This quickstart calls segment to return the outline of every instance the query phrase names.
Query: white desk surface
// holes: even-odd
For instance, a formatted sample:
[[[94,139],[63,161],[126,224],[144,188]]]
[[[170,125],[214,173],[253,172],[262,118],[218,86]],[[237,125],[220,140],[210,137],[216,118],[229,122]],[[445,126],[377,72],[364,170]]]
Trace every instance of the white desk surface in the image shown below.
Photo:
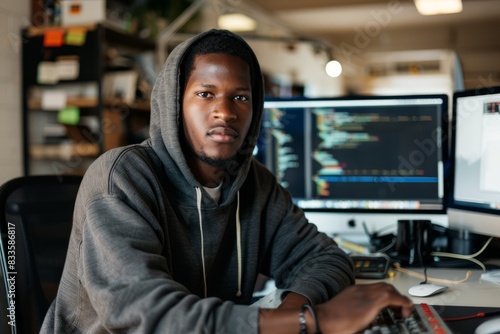
[[[461,269],[427,268],[428,282],[444,285],[448,285],[449,289],[442,293],[434,296],[422,298],[410,296],[408,293],[409,288],[420,283],[423,279],[419,277],[415,277],[408,273],[401,272],[391,269],[395,275],[382,280],[378,279],[357,279],[356,284],[362,284],[373,283],[383,281],[393,284],[397,288],[399,292],[410,297],[415,304],[426,303],[432,305],[474,306],[491,307],[500,307],[500,284],[485,281],[480,279],[483,270]],[[282,290],[278,289],[266,295],[252,306],[266,308],[274,308],[278,306],[280,302]],[[450,280],[451,281],[462,281],[470,270],[471,275],[464,283],[445,283],[434,281],[433,278]],[[406,268],[414,272],[423,274],[423,268]]]
[[[413,286],[418,285],[423,279],[404,272],[399,272],[393,269],[394,276],[383,279],[383,281],[393,284],[399,292],[411,298],[414,303],[426,303],[432,305],[476,306],[489,307],[500,307],[500,284],[494,283],[487,281],[481,280],[480,277],[483,272],[482,270],[460,269],[428,268],[427,271],[428,282],[447,286],[450,288],[441,294],[428,297],[413,297],[408,294],[408,289]],[[471,275],[464,283],[453,283],[449,282],[445,283],[433,280],[433,278],[450,280],[451,281],[462,281],[470,270]],[[362,284],[380,282],[381,280],[356,279],[358,284]],[[423,274],[423,268],[405,268],[412,271]]]

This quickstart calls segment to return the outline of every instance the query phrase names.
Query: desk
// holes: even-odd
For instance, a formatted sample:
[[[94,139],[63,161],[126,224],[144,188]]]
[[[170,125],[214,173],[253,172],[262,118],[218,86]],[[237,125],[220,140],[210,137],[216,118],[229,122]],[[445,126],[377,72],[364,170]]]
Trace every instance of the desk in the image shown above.
[[[432,278],[444,279],[454,281],[460,281],[464,279],[468,271],[472,272],[470,276],[464,283],[444,283],[436,282],[436,284],[446,285],[450,288],[442,293],[434,296],[422,298],[408,295],[408,289],[413,286],[417,285],[424,280],[418,277],[414,277],[407,273],[397,271],[393,270],[394,276],[382,280],[366,279],[357,279],[356,284],[364,284],[384,281],[394,285],[399,292],[411,298],[414,303],[426,303],[432,305],[474,306],[485,307],[500,307],[500,285],[491,282],[480,280],[480,276],[483,272],[482,270],[460,269],[428,268],[427,271],[428,281],[433,283]],[[419,268],[411,268],[410,270],[418,273],[423,274],[423,269]]]
[[[470,276],[464,283],[449,284],[435,283],[449,286],[449,290],[437,295],[423,298],[410,296],[407,289],[418,284],[424,279],[391,269],[395,276],[382,279],[357,279],[356,284],[366,284],[384,281],[394,285],[399,292],[411,298],[415,304],[426,303],[432,305],[474,306],[481,307],[500,307],[500,284],[496,284],[491,282],[480,280],[480,276],[483,272],[482,270],[470,269],[459,269],[427,268],[428,281],[431,283],[433,278],[444,279],[454,281],[460,281],[464,279],[468,271],[472,272]],[[262,298],[252,305],[265,308],[274,308],[278,306],[281,300],[282,289],[273,291]],[[413,268],[409,270],[423,274],[423,268]]]
[[[449,289],[442,293],[434,296],[424,298],[411,296],[407,293],[409,288],[418,284],[424,280],[419,277],[415,277],[408,273],[394,270],[394,276],[386,278],[383,281],[393,284],[399,292],[411,298],[415,304],[424,303],[434,306],[437,312],[442,318],[467,316],[476,314],[480,312],[485,312],[498,311],[500,306],[500,285],[492,282],[481,280],[480,275],[484,272],[481,270],[459,269],[427,268],[428,282],[449,286]],[[455,333],[473,333],[477,326],[490,318],[475,318],[473,319],[447,322],[448,327]],[[464,279],[468,271],[472,272],[468,279],[462,283],[449,283],[433,282],[431,278],[444,279],[454,281],[460,281]],[[358,279],[356,284],[364,284],[377,282],[381,280]],[[423,274],[423,268],[417,268],[410,271]]]
[[[399,292],[409,297],[416,304],[425,303],[433,306],[436,310],[443,318],[452,317],[457,317],[475,314],[479,312],[488,312],[500,310],[500,284],[496,284],[491,282],[480,280],[480,276],[483,272],[482,270],[460,269],[428,268],[427,271],[428,281],[437,284],[447,285],[449,289],[442,293],[434,296],[422,298],[410,296],[408,293],[409,288],[420,283],[424,280],[419,277],[415,277],[410,274],[405,272],[401,272],[391,269],[394,276],[383,279],[357,279],[355,283],[360,284],[374,283],[384,281],[394,285]],[[472,334],[479,324],[490,318],[477,318],[461,321],[447,322],[448,327],[455,333],[460,334]],[[268,294],[253,305],[253,306],[265,308],[275,308],[280,304],[282,291],[278,289]],[[432,281],[433,278],[444,279],[452,281],[462,281],[466,276],[468,271],[472,272],[468,279],[463,283],[447,284]],[[423,268],[411,268],[412,272],[423,274]]]

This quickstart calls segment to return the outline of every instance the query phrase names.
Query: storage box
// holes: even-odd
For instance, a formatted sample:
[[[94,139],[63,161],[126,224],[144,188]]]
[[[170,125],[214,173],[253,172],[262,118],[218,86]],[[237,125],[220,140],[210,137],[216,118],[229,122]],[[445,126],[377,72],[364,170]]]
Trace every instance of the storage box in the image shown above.
[[[106,16],[105,0],[63,0],[61,3],[61,24],[65,26],[82,25],[100,22],[105,20]]]

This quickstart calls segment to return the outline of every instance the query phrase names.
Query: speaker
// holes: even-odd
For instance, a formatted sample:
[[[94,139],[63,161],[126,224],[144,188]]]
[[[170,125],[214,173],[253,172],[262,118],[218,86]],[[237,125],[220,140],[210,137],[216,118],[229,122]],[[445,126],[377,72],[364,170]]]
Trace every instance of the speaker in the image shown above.
[[[431,255],[433,239],[432,225],[430,220],[398,220],[397,226],[396,249],[396,257],[401,264],[407,266],[423,266],[428,264],[433,261]]]

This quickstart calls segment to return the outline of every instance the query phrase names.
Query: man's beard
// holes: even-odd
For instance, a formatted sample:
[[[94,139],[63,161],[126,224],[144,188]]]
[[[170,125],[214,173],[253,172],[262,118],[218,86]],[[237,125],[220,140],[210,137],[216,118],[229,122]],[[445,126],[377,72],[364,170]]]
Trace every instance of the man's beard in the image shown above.
[[[185,141],[184,142],[184,147],[188,148],[190,154],[198,160],[210,166],[215,167],[224,167],[228,166],[231,162],[235,160],[236,155],[233,156],[227,159],[220,159],[214,158],[207,156],[202,150],[201,153],[197,152],[192,148],[190,144]]]
[[[203,162],[210,166],[215,167],[224,167],[229,166],[230,162],[234,161],[234,156],[228,159],[218,159],[212,158],[204,154],[205,153],[199,154],[200,153],[193,151],[195,150],[191,150],[192,153],[194,157],[202,162]]]

